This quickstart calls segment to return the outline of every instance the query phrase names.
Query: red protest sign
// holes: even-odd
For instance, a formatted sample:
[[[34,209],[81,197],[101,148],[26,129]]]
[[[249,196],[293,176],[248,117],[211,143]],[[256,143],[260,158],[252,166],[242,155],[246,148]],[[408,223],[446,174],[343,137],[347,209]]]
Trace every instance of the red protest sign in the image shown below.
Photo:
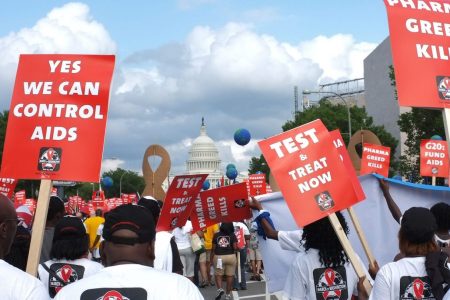
[[[320,120],[314,121],[259,142],[259,145],[275,179],[278,184],[294,218],[300,227],[307,225],[332,213],[349,207],[358,201],[346,169],[335,147],[328,131]]]
[[[177,227],[183,226],[186,222],[191,213],[195,199],[200,191],[205,180],[208,174],[198,174],[194,175],[184,175],[176,176],[172,181],[165,198],[160,217],[158,221],[156,229],[157,231],[172,230]]]
[[[364,200],[366,197],[364,192],[358,179],[357,175],[350,157],[348,152],[345,146],[345,143],[343,139],[339,130],[335,130],[330,132],[331,137],[334,145],[338,151],[340,157],[345,166],[353,186],[356,196],[359,201]]]
[[[244,182],[200,192],[200,197],[195,200],[195,207],[191,215],[191,220],[194,231],[196,231],[221,222],[231,222],[251,218],[252,214],[248,204],[248,197],[247,186],[245,182]]]
[[[245,247],[245,239],[244,232],[243,228],[237,226],[236,228],[235,226],[235,234],[237,241],[237,247],[240,249],[244,249]]]
[[[41,179],[98,182],[102,157],[109,98],[109,91],[115,60],[114,55],[21,55],[19,62],[9,115],[2,162],[1,175],[7,177],[29,179]],[[16,167],[20,160],[20,168]]]
[[[449,161],[447,145],[447,141],[431,140],[422,140],[420,146],[420,175],[423,176],[440,177],[449,178]]]
[[[390,148],[388,147],[366,143],[363,143],[363,150],[361,162],[360,175],[364,175],[367,174],[376,173],[385,177],[388,177],[390,161]]]
[[[249,195],[251,196],[255,196],[265,194],[267,193],[266,188],[266,183],[265,174],[251,174],[253,175],[249,175],[248,179]]]
[[[26,194],[25,190],[21,190],[17,192],[16,191],[14,198],[14,203],[16,208],[24,204],[26,199]]]
[[[450,27],[448,19],[450,8],[450,4],[441,0],[425,0],[421,1],[413,0],[385,0],[389,24],[390,40],[392,51],[399,104],[403,106],[439,108],[450,108]]]
[[[0,193],[1,193],[6,196],[10,199],[12,198],[14,191],[15,188],[17,184],[17,180],[16,180],[12,178],[0,178]]]

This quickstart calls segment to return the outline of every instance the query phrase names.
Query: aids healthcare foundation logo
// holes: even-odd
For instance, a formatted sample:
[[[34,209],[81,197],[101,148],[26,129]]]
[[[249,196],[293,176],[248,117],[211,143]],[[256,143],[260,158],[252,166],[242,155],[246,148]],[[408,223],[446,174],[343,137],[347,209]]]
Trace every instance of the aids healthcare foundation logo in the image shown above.
[[[83,266],[78,265],[68,264],[55,263],[50,266],[50,268],[58,278],[58,279],[50,274],[48,288],[49,286],[49,293],[52,298],[65,286],[59,281],[61,280],[66,283],[71,283],[83,278],[84,273],[85,269]]]
[[[318,268],[313,271],[313,275],[315,287],[316,297],[317,300],[335,300],[348,299],[348,293],[346,271],[344,266],[338,266],[340,267],[326,268]]]
[[[399,299],[404,300],[436,300],[433,294],[428,276],[422,277],[415,277],[405,276],[400,278],[400,295]]]
[[[321,193],[316,195],[314,198],[315,198],[317,204],[322,211],[325,211],[331,209],[335,205],[333,200],[329,192],[327,191],[325,191]]]
[[[58,171],[60,168],[62,152],[62,148],[44,147],[40,149],[40,151],[38,161],[38,170],[41,171],[51,171],[49,172]]]
[[[444,76],[437,76],[436,79],[439,96],[441,99],[446,100],[450,100],[450,77]]]
[[[96,289],[92,289],[84,291],[80,296],[80,300],[147,300],[147,291],[142,288],[98,288]]]

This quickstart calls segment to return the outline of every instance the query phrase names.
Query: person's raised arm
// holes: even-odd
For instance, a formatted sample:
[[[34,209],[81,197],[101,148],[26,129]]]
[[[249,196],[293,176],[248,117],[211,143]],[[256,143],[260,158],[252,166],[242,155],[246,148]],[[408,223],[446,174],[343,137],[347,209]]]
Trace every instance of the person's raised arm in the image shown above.
[[[399,208],[393,199],[389,191],[389,186],[388,182],[383,179],[378,179],[379,183],[381,189],[389,209],[394,219],[400,224],[400,219],[402,216],[402,214]]]
[[[272,228],[272,227],[269,222],[265,219],[261,219],[261,225],[264,231],[264,232],[269,239],[278,240],[278,231]],[[263,209],[260,203],[253,197],[251,197],[249,203],[250,208],[261,212]]]

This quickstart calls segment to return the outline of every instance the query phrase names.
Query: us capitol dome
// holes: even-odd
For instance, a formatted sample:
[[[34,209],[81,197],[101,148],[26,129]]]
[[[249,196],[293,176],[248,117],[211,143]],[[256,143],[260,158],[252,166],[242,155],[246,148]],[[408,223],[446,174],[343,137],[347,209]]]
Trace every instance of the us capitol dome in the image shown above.
[[[221,161],[217,148],[213,140],[207,135],[205,122],[203,117],[200,129],[200,134],[193,142],[189,152],[189,156],[186,162],[186,174],[209,174],[207,179],[210,183],[211,188],[219,187],[220,181],[225,174],[222,172]]]

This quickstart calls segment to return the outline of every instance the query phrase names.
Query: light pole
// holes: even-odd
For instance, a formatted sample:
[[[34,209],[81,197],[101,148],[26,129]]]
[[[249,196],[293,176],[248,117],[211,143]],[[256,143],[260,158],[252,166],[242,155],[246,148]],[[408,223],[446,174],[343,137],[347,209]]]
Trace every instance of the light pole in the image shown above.
[[[124,171],[121,176],[119,182],[119,196],[120,198],[122,194],[121,190],[122,192],[122,179],[123,177],[126,173],[126,171]]]
[[[344,102],[345,105],[347,109],[348,119],[348,125],[349,139],[351,138],[352,134],[351,123],[351,119],[350,106],[349,106],[347,101],[339,94],[334,92],[328,91],[317,91],[303,90],[302,94],[304,95],[315,94],[329,94],[333,95],[337,97]]]

